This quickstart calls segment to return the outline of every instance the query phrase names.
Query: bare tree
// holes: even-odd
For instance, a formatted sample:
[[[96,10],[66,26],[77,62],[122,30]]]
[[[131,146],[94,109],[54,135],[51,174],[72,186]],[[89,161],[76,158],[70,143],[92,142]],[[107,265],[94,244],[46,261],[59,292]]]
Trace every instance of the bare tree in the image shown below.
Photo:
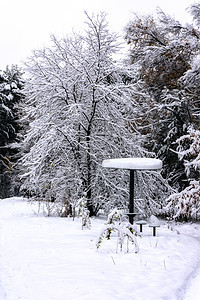
[[[104,13],[91,17],[87,15],[87,28],[84,35],[77,34],[58,40],[55,36],[51,36],[52,46],[41,50],[34,51],[32,56],[26,65],[29,76],[26,86],[26,114],[30,122],[29,129],[23,141],[24,153],[21,163],[23,184],[22,188],[56,201],[68,200],[74,207],[84,192],[87,197],[87,205],[91,215],[95,214],[99,208],[107,203],[122,203],[127,198],[126,173],[122,172],[117,177],[112,174],[108,175],[107,171],[102,169],[101,164],[103,159],[111,157],[144,156],[149,154],[141,146],[141,137],[134,128],[134,115],[136,108],[131,100],[134,92],[134,86],[124,81],[124,72],[113,60],[113,55],[118,49],[117,36],[109,32]],[[120,183],[125,183],[124,188]]]

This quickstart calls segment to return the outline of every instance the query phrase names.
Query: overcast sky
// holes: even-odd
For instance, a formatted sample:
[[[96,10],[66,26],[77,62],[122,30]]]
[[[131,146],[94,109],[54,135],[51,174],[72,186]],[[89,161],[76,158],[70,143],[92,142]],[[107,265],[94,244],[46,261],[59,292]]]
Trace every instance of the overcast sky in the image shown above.
[[[134,12],[142,14],[152,13],[156,11],[156,7],[160,7],[163,11],[172,15],[184,23],[191,20],[185,9],[198,0],[191,0],[97,0],[9,0],[0,0],[0,9],[1,13],[0,22],[0,69],[5,69],[7,65],[17,64],[19,65],[30,55],[32,50],[38,48],[43,48],[45,44],[48,44],[50,34],[53,33],[61,37],[66,34],[71,32],[72,29],[77,30],[82,27],[84,20],[84,9],[89,13],[100,11],[104,11],[108,13],[108,21],[110,25],[110,30],[122,33],[123,29],[131,18]]]

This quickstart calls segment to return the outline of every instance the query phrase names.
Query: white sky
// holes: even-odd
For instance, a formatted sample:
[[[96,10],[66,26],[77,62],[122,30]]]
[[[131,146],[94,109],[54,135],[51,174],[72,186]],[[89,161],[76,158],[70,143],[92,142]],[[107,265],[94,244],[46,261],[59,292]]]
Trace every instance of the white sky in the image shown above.
[[[0,0],[0,9],[1,13],[0,22],[0,69],[5,69],[7,65],[18,64],[31,54],[31,50],[38,48],[43,48],[49,41],[49,37],[51,33],[61,36],[71,32],[73,28],[77,30],[82,28],[84,20],[84,9],[89,13],[100,11],[105,11],[109,14],[107,19],[110,25],[110,30],[122,33],[123,29],[131,18],[133,12],[145,14],[156,12],[156,7],[160,7],[163,11],[175,17],[184,23],[191,20],[189,14],[184,10],[196,0],[97,0],[9,0]]]

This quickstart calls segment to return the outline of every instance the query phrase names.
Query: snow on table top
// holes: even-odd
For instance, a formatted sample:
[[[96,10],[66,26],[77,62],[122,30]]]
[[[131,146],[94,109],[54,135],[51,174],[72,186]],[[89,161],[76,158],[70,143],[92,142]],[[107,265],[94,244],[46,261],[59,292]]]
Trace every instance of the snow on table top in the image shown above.
[[[102,165],[103,167],[112,168],[130,169],[139,170],[152,170],[161,169],[162,167],[162,161],[158,159],[150,158],[118,158],[114,159],[107,159],[103,161]]]

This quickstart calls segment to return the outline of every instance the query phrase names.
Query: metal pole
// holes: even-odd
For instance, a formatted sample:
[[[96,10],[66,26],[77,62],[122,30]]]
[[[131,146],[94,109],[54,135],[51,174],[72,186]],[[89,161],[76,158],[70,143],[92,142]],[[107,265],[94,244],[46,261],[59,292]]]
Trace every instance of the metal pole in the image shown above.
[[[129,212],[130,214],[134,213],[134,170],[130,170],[130,193],[129,198],[130,196],[129,201]],[[133,215],[129,215],[129,221],[132,225],[133,223]]]

